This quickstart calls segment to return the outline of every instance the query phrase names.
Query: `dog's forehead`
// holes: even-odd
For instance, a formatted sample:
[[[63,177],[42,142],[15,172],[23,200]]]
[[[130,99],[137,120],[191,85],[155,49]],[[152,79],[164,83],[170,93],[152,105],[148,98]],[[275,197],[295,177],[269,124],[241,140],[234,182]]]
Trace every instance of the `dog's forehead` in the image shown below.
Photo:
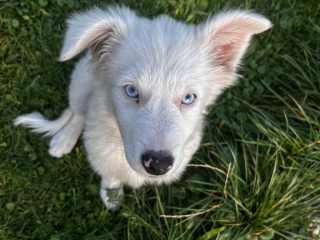
[[[189,87],[194,84],[201,73],[201,66],[203,59],[203,54],[201,50],[195,26],[186,25],[166,17],[162,17],[157,19],[145,21],[145,19],[136,22],[121,47],[117,59],[118,68],[121,67],[126,76],[121,78],[139,79],[139,84],[145,88],[149,86],[155,86],[163,88]]]

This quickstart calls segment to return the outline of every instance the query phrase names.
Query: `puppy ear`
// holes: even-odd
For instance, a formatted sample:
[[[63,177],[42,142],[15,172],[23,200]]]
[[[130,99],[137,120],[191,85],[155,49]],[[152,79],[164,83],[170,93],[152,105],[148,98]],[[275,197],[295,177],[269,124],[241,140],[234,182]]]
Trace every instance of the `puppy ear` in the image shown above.
[[[135,17],[134,13],[127,8],[123,7],[116,7],[103,10],[96,8],[84,13],[76,14],[67,21],[68,27],[65,36],[63,47],[58,61],[65,61],[71,59],[85,49],[90,48],[93,60],[95,59],[99,60],[120,42],[124,37],[128,29],[128,23],[132,23]]]
[[[260,33],[272,27],[271,22],[263,16],[246,11],[238,10],[233,10],[235,11],[222,12],[206,22],[203,29],[204,41],[206,50],[214,66],[224,66],[224,71],[231,72],[235,72],[237,67],[249,44],[251,38],[253,34]]]

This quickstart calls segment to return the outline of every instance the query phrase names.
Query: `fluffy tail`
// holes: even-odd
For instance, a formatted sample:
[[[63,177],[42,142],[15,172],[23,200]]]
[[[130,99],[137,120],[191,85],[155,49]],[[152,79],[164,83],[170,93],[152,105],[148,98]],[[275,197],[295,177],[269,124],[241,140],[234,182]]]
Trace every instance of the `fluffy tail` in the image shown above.
[[[45,133],[44,137],[45,136],[52,136],[59,132],[63,127],[67,125],[73,116],[74,115],[73,111],[69,108],[67,108],[59,118],[53,121],[48,120],[41,115],[41,114],[37,112],[20,116],[19,117],[15,119],[14,124],[16,126],[21,124],[26,127],[32,128],[33,130],[32,131],[36,133]]]

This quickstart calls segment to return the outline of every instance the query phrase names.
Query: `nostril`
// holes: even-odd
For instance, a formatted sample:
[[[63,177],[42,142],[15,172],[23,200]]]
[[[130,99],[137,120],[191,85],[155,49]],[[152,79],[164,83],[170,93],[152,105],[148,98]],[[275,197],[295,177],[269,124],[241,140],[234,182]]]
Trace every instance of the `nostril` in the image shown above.
[[[143,161],[144,166],[146,167],[150,167],[150,163],[154,160],[150,159],[147,161]]]
[[[170,152],[165,150],[156,151],[150,150],[152,151],[148,151],[141,155],[141,157],[142,163],[145,169],[149,174],[156,175],[162,175],[169,171],[172,168],[173,164],[173,157]]]

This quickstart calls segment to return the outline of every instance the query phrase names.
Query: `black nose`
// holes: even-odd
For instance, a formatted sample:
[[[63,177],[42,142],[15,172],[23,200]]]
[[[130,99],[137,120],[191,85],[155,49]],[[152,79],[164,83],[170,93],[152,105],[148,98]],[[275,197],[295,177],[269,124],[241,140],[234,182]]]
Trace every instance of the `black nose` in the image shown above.
[[[159,151],[155,151],[151,150],[152,151],[148,151],[141,155],[142,164],[148,173],[154,175],[162,175],[169,171],[172,167],[173,163],[173,157],[170,153],[170,152],[163,150]]]

